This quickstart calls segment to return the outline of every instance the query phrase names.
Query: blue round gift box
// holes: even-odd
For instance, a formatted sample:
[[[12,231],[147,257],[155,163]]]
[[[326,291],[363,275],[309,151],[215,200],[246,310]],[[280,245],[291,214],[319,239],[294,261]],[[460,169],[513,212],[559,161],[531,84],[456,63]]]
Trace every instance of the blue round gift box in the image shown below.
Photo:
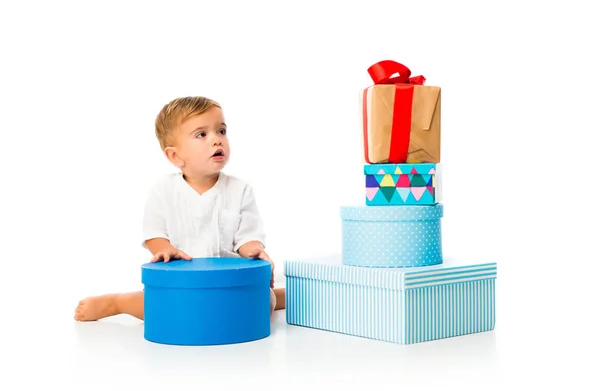
[[[175,345],[210,345],[240,343],[266,338],[270,335],[270,296],[271,263],[266,261],[243,258],[195,258],[190,261],[182,260],[142,264],[142,282],[144,286],[144,338],[150,342]]]
[[[419,267],[435,265],[443,263],[441,231],[441,219],[443,215],[443,205],[439,203],[435,205],[362,206],[351,206],[341,207],[342,231],[342,263],[349,266],[372,267]]]

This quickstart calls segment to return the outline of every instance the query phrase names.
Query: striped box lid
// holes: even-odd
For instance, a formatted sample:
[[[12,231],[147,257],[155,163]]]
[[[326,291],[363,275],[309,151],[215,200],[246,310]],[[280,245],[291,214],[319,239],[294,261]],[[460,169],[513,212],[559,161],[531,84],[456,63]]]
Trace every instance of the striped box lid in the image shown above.
[[[296,277],[356,285],[395,290],[401,290],[412,289],[478,280],[495,279],[497,275],[497,262],[485,262],[454,258],[445,258],[442,264],[424,267],[396,268],[386,268],[360,267],[343,265],[340,254],[313,258],[284,261],[284,275],[292,277]]]

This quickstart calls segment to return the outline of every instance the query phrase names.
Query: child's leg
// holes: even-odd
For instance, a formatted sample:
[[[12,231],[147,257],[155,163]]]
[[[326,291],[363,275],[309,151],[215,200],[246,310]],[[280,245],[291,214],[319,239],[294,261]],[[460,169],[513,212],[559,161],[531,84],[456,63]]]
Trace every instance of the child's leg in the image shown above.
[[[75,311],[74,319],[80,321],[92,321],[120,314],[127,314],[142,320],[144,319],[144,291],[137,292],[109,294],[98,296],[89,297],[80,301]],[[285,288],[275,288],[271,290],[271,312],[285,308]]]
[[[276,296],[273,289],[271,287],[270,292],[270,314],[272,315],[276,307]]]
[[[276,297],[276,303],[275,310],[285,309],[285,288],[274,288],[273,291]]]
[[[128,314],[137,318],[143,321],[144,315],[144,291],[137,292],[109,294],[99,296],[89,297],[80,301],[75,311],[74,319],[80,321],[92,321],[120,314]]]

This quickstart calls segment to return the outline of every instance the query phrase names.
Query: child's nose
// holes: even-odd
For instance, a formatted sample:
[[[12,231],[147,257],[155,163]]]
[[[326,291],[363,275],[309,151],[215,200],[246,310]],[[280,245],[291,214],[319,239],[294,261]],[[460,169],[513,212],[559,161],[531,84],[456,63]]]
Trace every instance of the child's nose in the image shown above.
[[[213,140],[213,144],[216,145],[220,145],[222,142],[220,135],[216,134],[213,134],[212,136]]]

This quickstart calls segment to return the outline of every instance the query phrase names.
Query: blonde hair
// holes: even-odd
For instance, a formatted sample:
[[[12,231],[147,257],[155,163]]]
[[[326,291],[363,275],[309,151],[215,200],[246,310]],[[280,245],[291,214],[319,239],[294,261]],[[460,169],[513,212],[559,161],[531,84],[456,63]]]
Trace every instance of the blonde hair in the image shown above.
[[[215,107],[222,108],[217,102],[208,98],[200,96],[195,96],[191,97],[183,97],[175,99],[165,105],[158,114],[155,121],[155,133],[162,150],[169,146],[173,146],[174,136],[174,129],[184,121],[190,117],[202,114]]]

